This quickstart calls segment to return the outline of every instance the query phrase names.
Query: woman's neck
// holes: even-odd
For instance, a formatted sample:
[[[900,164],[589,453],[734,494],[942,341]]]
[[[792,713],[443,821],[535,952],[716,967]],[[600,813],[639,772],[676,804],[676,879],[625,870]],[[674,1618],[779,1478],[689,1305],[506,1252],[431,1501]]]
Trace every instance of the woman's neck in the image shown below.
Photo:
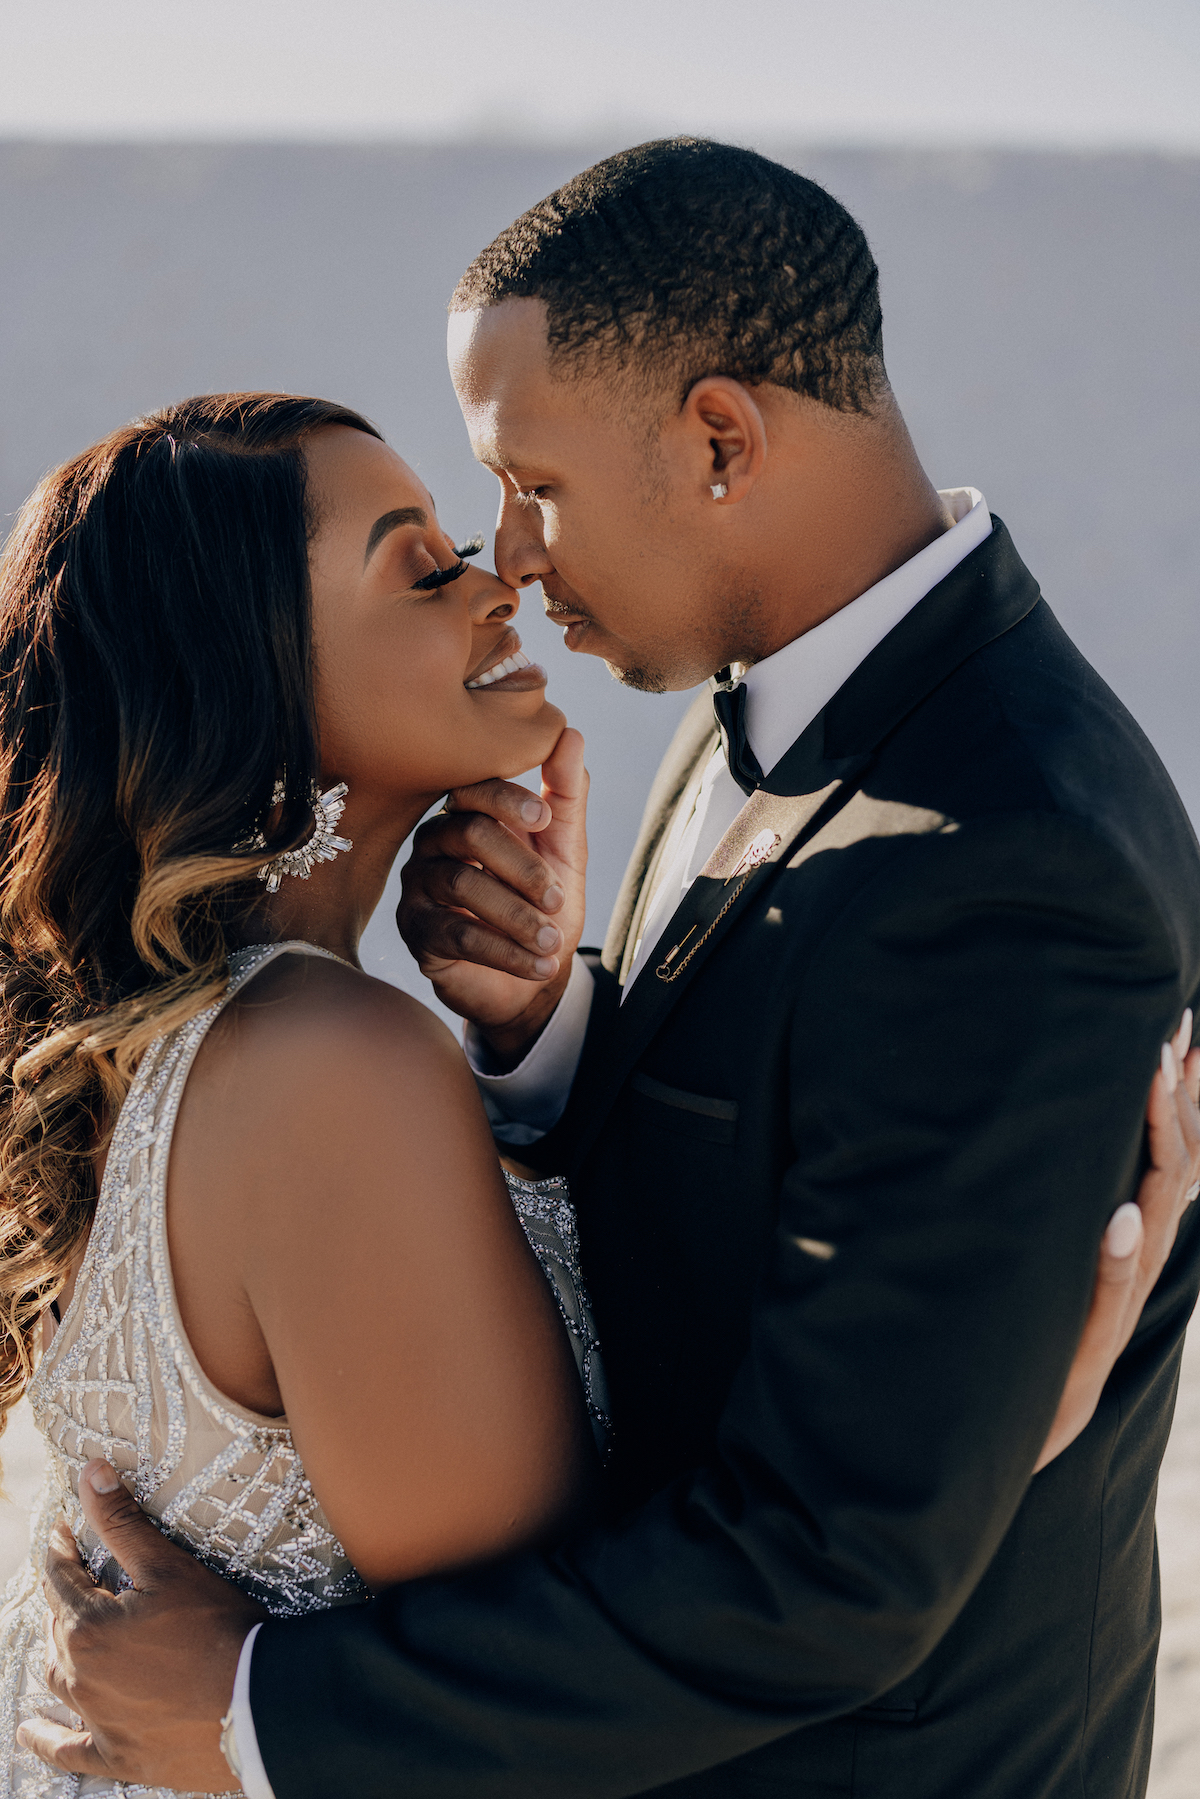
[[[328,950],[358,967],[358,947],[364,929],[379,904],[398,852],[421,818],[440,797],[436,795],[394,796],[376,800],[350,789],[337,830],[352,842],[352,850],[339,853],[333,861],[316,864],[307,880],[284,875],[277,893],[266,896],[255,914],[254,933],[261,929],[263,941],[303,940]]]

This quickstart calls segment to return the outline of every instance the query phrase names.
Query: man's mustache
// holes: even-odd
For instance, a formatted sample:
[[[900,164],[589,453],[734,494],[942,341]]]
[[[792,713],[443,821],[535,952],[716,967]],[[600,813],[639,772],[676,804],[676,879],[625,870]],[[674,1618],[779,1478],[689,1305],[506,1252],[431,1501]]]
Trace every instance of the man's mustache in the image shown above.
[[[556,622],[559,618],[595,622],[592,616],[574,597],[566,598],[554,592],[543,578],[541,583],[543,594],[543,605],[546,616]]]

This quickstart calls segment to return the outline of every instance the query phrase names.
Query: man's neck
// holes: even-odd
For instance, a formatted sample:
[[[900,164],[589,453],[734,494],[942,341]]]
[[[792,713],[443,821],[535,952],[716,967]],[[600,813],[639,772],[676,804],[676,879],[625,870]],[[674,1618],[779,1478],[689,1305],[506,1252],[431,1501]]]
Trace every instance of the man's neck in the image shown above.
[[[768,509],[759,543],[759,592],[748,639],[729,660],[751,664],[765,659],[838,612],[902,566],[953,526],[954,518],[923,469],[898,409],[891,403],[875,418],[847,420],[823,407],[803,407],[772,442],[775,468],[765,484]]]

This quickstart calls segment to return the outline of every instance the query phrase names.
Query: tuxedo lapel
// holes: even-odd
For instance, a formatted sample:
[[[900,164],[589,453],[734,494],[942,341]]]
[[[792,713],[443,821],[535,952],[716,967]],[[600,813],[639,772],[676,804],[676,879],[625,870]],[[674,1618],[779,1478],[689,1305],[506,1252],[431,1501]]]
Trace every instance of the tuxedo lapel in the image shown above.
[[[994,517],[992,534],[918,604],[864,660],[753,794],[666,926],[656,950],[606,1030],[602,1048],[591,1060],[574,1149],[580,1160],[594,1141],[630,1072],[672,1009],[722,941],[788,862],[795,863],[859,789],[881,741],[970,655],[1020,622],[1040,601],[1040,591],[1015,552],[1003,522]],[[631,927],[644,913],[647,876],[682,793],[715,740],[709,695],[704,692],[686,715],[654,787],[605,951],[604,963],[613,973],[626,966]],[[775,840],[755,865],[744,869],[741,858],[764,832]]]
[[[687,821],[695,807],[714,746],[707,742],[703,746],[690,776],[675,805],[666,815],[643,879],[627,932],[618,975],[622,988],[627,980],[648,916],[652,910],[667,858],[674,853],[673,848],[678,842],[677,822]]]
[[[676,810],[690,781],[698,780],[718,738],[710,695],[706,686],[688,708],[663,759],[649,794],[633,852],[622,880],[601,955],[602,967],[623,978],[628,945],[636,941],[661,849]]]
[[[746,803],[668,923],[650,962],[643,968],[615,1018],[604,1058],[589,1084],[586,1118],[581,1124],[575,1152],[581,1157],[593,1142],[626,1078],[660,1025],[751,902],[759,902],[778,870],[821,830],[855,791],[872,758],[864,754],[831,765],[820,752],[825,720],[820,714],[787,757],[794,773],[787,792],[758,789]],[[796,791],[796,776],[804,782]]]

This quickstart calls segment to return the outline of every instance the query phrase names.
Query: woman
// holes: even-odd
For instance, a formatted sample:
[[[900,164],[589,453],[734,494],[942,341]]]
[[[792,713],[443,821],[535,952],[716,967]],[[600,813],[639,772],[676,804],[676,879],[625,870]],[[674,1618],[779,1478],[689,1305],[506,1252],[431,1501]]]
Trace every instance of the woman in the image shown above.
[[[423,485],[357,414],[316,401],[244,394],[192,400],[114,435],[44,482],[17,525],[0,583],[0,722],[3,987],[0,1304],[7,1329],[0,1406],[28,1390],[52,1463],[31,1560],[4,1615],[0,1790],[35,1795],[75,1790],[14,1740],[22,1718],[65,1715],[42,1684],[45,1649],[37,1571],[50,1525],[64,1510],[97,1577],[119,1579],[85,1531],[76,1498],[79,1470],[96,1454],[113,1461],[162,1528],[278,1613],[353,1602],[374,1587],[498,1554],[563,1532],[586,1504],[604,1419],[602,1383],[562,1183],[504,1183],[466,1064],[447,1032],[416,1002],[361,974],[356,947],[402,841],[446,789],[553,759],[573,792],[580,750],[511,629],[518,597],[455,550]]]

